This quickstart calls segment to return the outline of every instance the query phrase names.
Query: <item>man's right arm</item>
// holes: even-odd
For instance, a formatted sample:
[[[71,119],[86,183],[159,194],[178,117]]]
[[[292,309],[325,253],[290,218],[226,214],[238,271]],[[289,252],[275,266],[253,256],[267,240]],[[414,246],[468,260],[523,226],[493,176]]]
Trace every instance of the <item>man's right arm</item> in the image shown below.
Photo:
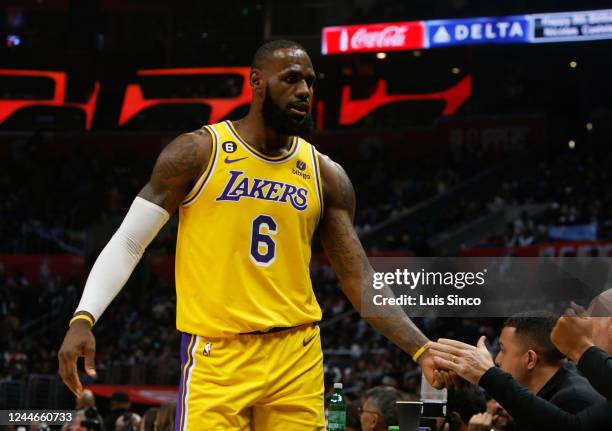
[[[478,384],[505,409],[516,421],[530,425],[535,429],[543,431],[579,431],[602,430],[606,429],[612,421],[612,406],[610,402],[603,401],[587,408],[578,413],[570,413],[547,401],[535,395],[515,381],[510,374],[505,372],[498,368],[494,367],[485,372]]]
[[[166,146],[157,159],[150,180],[140,192],[134,201],[120,227],[100,254],[90,273],[80,302],[58,354],[60,373],[65,384],[79,397],[82,391],[82,386],[78,378],[76,363],[79,356],[85,357],[85,370],[90,376],[95,376],[94,360],[95,352],[95,340],[91,331],[91,327],[122,288],[147,247],[183,200],[207,166],[212,148],[212,141],[208,132],[201,130],[179,136]]]

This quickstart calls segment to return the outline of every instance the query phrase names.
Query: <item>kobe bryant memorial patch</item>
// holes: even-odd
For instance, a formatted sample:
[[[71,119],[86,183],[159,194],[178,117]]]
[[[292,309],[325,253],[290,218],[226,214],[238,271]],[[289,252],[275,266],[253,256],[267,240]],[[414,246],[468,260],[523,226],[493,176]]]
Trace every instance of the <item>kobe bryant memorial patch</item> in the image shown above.
[[[225,141],[227,142],[223,142],[222,146],[223,150],[227,153],[231,153],[235,152],[237,148],[237,144],[235,142],[231,141]]]

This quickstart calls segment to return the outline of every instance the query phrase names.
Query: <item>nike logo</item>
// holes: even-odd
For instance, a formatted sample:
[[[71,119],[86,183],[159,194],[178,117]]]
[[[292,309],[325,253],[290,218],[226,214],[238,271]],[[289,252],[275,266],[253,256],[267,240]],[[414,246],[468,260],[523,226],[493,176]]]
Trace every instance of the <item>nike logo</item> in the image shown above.
[[[224,160],[225,163],[228,164],[234,163],[248,158],[248,157],[249,156],[236,159],[229,159],[229,158],[227,155]]]
[[[304,339],[303,341],[303,345],[304,347],[308,345],[317,335],[316,332],[314,335],[307,339]]]

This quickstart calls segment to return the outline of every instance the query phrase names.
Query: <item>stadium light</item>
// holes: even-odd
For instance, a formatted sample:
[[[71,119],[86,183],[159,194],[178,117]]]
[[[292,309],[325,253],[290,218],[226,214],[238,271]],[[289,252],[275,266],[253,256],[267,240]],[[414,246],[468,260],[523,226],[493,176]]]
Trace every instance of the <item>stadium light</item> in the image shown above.
[[[376,58],[380,60],[384,60],[386,57],[387,56],[385,52],[379,52],[376,54]]]
[[[577,143],[573,140],[570,140],[568,143],[568,147],[573,150],[575,148],[576,144]]]
[[[572,69],[575,69],[577,66],[577,62],[575,60],[571,60],[569,64]]]

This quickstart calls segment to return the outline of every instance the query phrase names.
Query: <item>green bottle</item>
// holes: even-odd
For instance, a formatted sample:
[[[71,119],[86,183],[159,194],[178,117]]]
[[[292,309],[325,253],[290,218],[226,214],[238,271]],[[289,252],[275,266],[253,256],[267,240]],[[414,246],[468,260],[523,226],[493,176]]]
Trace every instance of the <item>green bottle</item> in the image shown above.
[[[346,424],[346,405],[342,393],[342,383],[334,383],[334,393],[331,398],[328,407],[328,425],[327,430],[330,431],[336,431],[334,430],[344,431]]]

